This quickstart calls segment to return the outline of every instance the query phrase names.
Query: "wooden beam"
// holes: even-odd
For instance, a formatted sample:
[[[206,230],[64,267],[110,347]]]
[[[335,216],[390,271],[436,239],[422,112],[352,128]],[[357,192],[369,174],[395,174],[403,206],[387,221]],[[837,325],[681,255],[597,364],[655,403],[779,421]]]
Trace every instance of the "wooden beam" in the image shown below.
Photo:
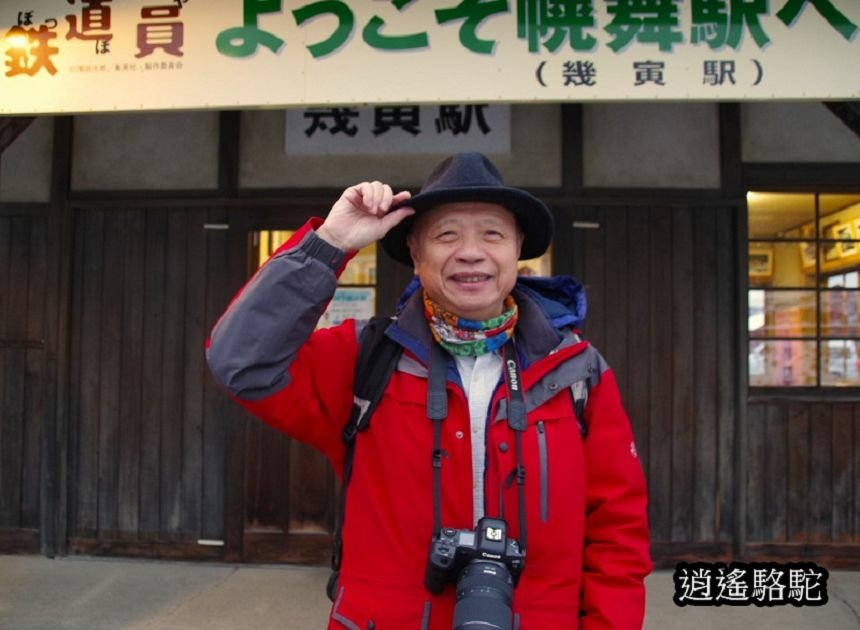
[[[0,338],[0,348],[23,349],[40,349],[44,348],[44,340],[38,340],[30,339],[32,340],[8,339]]]
[[[583,110],[581,104],[561,104],[562,122],[562,191],[567,196],[581,195],[583,187],[584,175],[584,154],[583,141],[584,137],[583,122]]]
[[[328,566],[331,558],[332,535],[326,534],[294,534],[272,533],[245,533],[244,538],[244,550],[243,561],[253,563],[285,563],[318,566]]]
[[[28,128],[36,117],[11,117],[9,118],[0,118],[0,155]]]
[[[123,556],[135,558],[140,558],[182,560],[222,560],[223,547],[206,545],[189,541],[124,540],[103,537],[99,538],[73,538],[69,540],[69,553],[96,556]]]
[[[732,198],[739,198],[744,194],[743,187],[741,115],[740,105],[736,103],[720,103],[719,108],[719,129],[721,180],[721,187],[723,195]]]
[[[748,163],[743,166],[745,190],[777,190],[781,192],[808,192],[813,189],[821,192],[855,190],[860,179],[860,161],[850,163],[818,163],[792,164],[774,163]]]
[[[54,121],[53,156],[50,211],[48,225],[48,272],[46,285],[45,368],[45,412],[41,463],[42,469],[41,510],[41,553],[48,557],[66,554],[68,494],[68,454],[69,330],[69,305],[71,293],[73,218],[68,202],[71,166],[73,126],[72,117],[56,117]]]
[[[667,542],[657,541],[651,543],[651,557],[656,569],[666,569],[673,568],[680,562],[722,562],[727,563],[736,558],[733,556],[731,543],[713,543]]]
[[[225,111],[220,113],[219,124],[219,153],[218,176],[218,190],[220,195],[226,197],[233,197],[237,195],[239,180],[239,152],[241,111]]]
[[[37,554],[39,551],[39,531],[34,529],[0,529],[0,554]]]
[[[860,103],[854,102],[824,102],[823,105],[838,118],[856,135],[860,138]]]
[[[757,543],[747,543],[743,561],[749,562],[796,562],[809,561],[830,569],[857,569],[860,565],[860,544],[854,543]]]

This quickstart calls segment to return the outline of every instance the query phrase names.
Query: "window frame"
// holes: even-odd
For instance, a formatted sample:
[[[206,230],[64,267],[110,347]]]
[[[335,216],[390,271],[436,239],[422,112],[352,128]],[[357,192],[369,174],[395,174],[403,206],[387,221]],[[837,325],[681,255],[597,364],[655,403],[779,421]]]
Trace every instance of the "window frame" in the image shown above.
[[[826,286],[828,277],[853,273],[860,275],[860,260],[848,268],[831,273],[822,272],[822,243],[839,247],[842,240],[835,238],[828,238],[822,235],[821,197],[831,195],[860,195],[860,190],[844,189],[835,190],[819,186],[791,187],[760,186],[746,185],[746,193],[755,192],[783,194],[799,194],[812,195],[814,199],[813,219],[814,231],[811,237],[750,237],[750,211],[748,197],[745,204],[743,238],[743,281],[742,300],[744,317],[743,334],[743,346],[745,385],[750,399],[766,399],[775,396],[799,399],[820,400],[822,393],[827,393],[828,400],[837,399],[856,400],[860,381],[848,385],[822,384],[823,344],[832,341],[853,341],[860,346],[860,329],[856,335],[822,336],[823,321],[822,296],[827,293],[834,293],[841,289]],[[815,336],[752,336],[749,323],[750,313],[750,293],[758,290],[762,291],[799,292],[815,292]],[[753,341],[786,341],[815,342],[815,385],[757,385],[752,383],[750,371],[750,348]],[[815,246],[814,285],[805,287],[773,286],[768,284],[752,283],[749,267],[751,250],[758,244],[773,246],[777,244],[802,244],[812,242]],[[855,233],[851,241],[860,249],[860,234]],[[848,287],[859,292],[860,288]]]

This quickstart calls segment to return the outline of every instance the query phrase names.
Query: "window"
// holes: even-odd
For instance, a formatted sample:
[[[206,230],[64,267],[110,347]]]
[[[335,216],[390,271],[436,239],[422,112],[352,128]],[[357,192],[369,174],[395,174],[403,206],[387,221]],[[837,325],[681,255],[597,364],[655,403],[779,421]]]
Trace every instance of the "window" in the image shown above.
[[[338,286],[328,307],[317,325],[319,329],[337,325],[347,319],[370,319],[375,313],[377,257],[376,252],[376,242],[359,251],[349,262],[338,280]],[[293,235],[294,231],[282,230],[253,231],[250,235],[250,272],[256,270],[284,243]]]
[[[546,252],[540,257],[531,259],[521,260],[519,261],[517,274],[520,276],[551,276],[552,245],[550,245]]]
[[[860,321],[857,316],[860,299],[860,194],[777,193],[751,192],[747,195],[749,212],[748,231],[748,343],[749,385],[753,387],[839,387],[860,385]]]

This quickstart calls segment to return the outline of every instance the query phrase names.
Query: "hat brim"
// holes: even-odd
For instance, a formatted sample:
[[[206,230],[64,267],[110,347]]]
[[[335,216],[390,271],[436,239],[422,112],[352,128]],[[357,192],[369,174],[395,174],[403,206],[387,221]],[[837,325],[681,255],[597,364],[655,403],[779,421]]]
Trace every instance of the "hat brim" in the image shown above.
[[[543,202],[524,190],[508,187],[463,187],[432,191],[421,193],[394,206],[392,210],[402,207],[412,207],[416,213],[400,223],[387,233],[381,242],[383,248],[390,257],[404,264],[411,266],[412,260],[407,243],[407,237],[417,217],[429,210],[443,204],[466,201],[495,203],[503,206],[514,214],[525,236],[519,259],[528,259],[540,257],[547,249],[553,236],[553,217],[547,206]]]

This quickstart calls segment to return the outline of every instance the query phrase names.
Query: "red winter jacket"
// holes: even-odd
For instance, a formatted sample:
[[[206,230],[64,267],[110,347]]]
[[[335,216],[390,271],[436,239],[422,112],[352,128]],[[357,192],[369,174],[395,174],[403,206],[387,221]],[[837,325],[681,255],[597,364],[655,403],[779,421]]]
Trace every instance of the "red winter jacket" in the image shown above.
[[[516,334],[528,420],[521,447],[526,477],[527,546],[525,568],[513,596],[520,630],[641,628],[645,605],[644,579],[651,569],[644,478],[613,374],[598,352],[572,330],[585,308],[580,287],[569,278],[538,281],[521,280],[514,292],[520,311]],[[433,424],[426,416],[428,350],[430,339],[419,292],[407,300],[388,334],[406,348],[366,432],[359,433],[345,507],[342,571],[328,628],[392,630],[450,630],[454,603],[453,584],[436,596],[424,589],[425,567],[433,528],[432,473]],[[344,452],[341,431],[350,414],[353,396],[353,369],[358,350],[357,337],[361,324],[351,320],[330,329],[312,331],[336,287],[336,276],[346,256],[317,237],[308,224],[283,246],[240,292],[214,328],[206,353],[214,376],[245,408],[275,427],[323,452],[341,475]],[[442,423],[442,526],[460,529],[473,529],[470,423],[467,401],[452,362],[448,383],[448,416]],[[506,483],[516,465],[514,436],[506,421],[506,389],[501,382],[490,405],[486,435],[485,515],[498,516],[503,501],[509,537],[520,538],[517,483]],[[589,384],[585,413],[586,437],[582,436],[574,414],[572,388]]]

